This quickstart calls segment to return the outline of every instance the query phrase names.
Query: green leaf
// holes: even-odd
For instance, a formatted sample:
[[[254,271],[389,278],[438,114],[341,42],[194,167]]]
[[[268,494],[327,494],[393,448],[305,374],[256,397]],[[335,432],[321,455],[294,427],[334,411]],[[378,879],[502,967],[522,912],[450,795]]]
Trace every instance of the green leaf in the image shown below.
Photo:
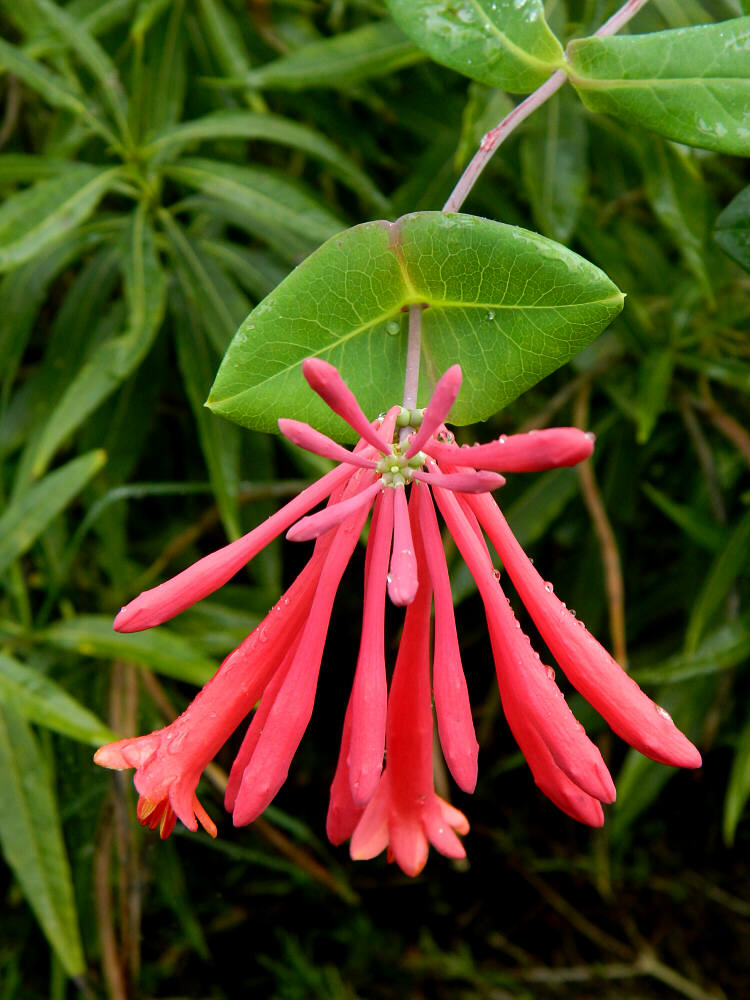
[[[14,498],[0,517],[0,573],[18,557],[28,550],[42,532],[104,465],[107,457],[102,450],[87,452],[50,473],[27,490]]]
[[[552,96],[533,118],[529,130],[525,133],[521,147],[522,176],[529,196],[535,220],[543,233],[563,243],[568,242],[578,223],[588,185],[587,128],[585,116],[571,91],[567,89]]]
[[[678,503],[650,484],[644,482],[641,487],[648,498],[675,524],[690,538],[703,548],[715,553],[726,542],[726,534],[724,528],[707,518],[705,511],[694,509],[691,505]]]
[[[617,801],[611,818],[610,831],[613,842],[618,842],[639,815],[657,798],[668,781],[675,777],[684,784],[691,776],[678,769],[666,767],[651,760],[631,748],[617,777]],[[706,706],[712,703],[716,689],[716,677],[696,677],[691,681],[659,691],[656,696],[657,703],[670,713],[681,730],[692,740],[696,740],[705,716]]]
[[[595,111],[609,113],[682,143],[721,152],[750,155],[750,118],[747,111],[750,99],[750,16],[713,24],[633,36],[592,37],[568,43],[570,78],[586,106]]]
[[[91,214],[101,198],[118,175],[119,170],[75,164],[52,179],[42,181],[27,189],[8,198],[0,208],[0,271],[9,269],[31,258],[57,241]]]
[[[640,685],[656,683],[676,684],[697,677],[715,674],[734,667],[746,659],[750,652],[750,616],[746,615],[741,618],[723,625],[701,642],[700,646],[693,652],[676,654],[655,666],[642,667],[631,671],[631,675]]]
[[[165,168],[165,173],[174,179],[224,202],[236,212],[242,212],[253,218],[300,233],[316,243],[322,242],[341,229],[344,224],[314,199],[300,186],[271,171],[229,164],[208,159],[190,158]]]
[[[250,61],[239,26],[240,22],[231,16],[219,0],[198,0],[198,9],[200,21],[223,72],[230,76],[241,76],[251,69]]]
[[[305,357],[318,356],[338,366],[366,412],[373,416],[401,398],[407,338],[407,306],[424,302],[419,406],[424,406],[442,372],[457,361],[463,366],[464,384],[448,419],[458,425],[484,419],[576,354],[596,336],[622,308],[623,296],[602,271],[562,246],[524,230],[471,216],[429,212],[405,216],[396,223],[372,222],[348,230],[328,242],[296,268],[248,317],[231,343],[207,403],[216,412],[255,430],[276,431],[276,419],[283,416],[307,420],[341,440],[352,440],[352,433],[305,385],[300,366]]]
[[[66,44],[70,46],[100,85],[121,132],[127,133],[127,100],[116,67],[106,52],[80,21],[73,18],[60,5],[49,0],[31,0],[32,4],[44,19]]]
[[[201,250],[224,266],[250,295],[257,299],[263,298],[287,276],[288,269],[268,251],[255,249],[247,249],[233,242],[222,240],[201,240]]]
[[[122,263],[128,312],[128,330],[123,334],[99,345],[70,382],[58,404],[54,407],[35,450],[32,466],[34,477],[40,476],[61,443],[77,427],[134,371],[148,352],[161,325],[166,297],[166,284],[155,247],[155,236],[144,209],[139,209],[133,216],[131,225],[123,240]]]
[[[436,61],[480,82],[516,93],[527,93],[537,88],[556,70],[564,66],[564,54],[560,42],[550,30],[545,20],[543,0],[459,0],[453,3],[442,0],[387,0],[388,7],[394,19],[407,34]]]
[[[676,356],[676,360],[680,366],[700,372],[708,378],[738,389],[746,394],[750,394],[750,364],[731,357],[719,358],[707,358],[680,353]]]
[[[38,93],[47,101],[54,106],[63,108],[86,121],[89,126],[109,141],[116,143],[116,138],[107,125],[101,121],[84,96],[70,85],[65,78],[52,71],[14,46],[0,39],[0,70],[12,73]]]
[[[723,828],[724,843],[730,847],[734,842],[736,828],[750,796],[750,716],[748,716],[739,738],[732,765],[724,805]]]
[[[85,969],[69,864],[62,835],[60,820],[48,772],[33,734],[24,719],[8,705],[0,705],[0,841],[3,853],[42,929],[66,971],[72,977],[81,975]]]
[[[9,656],[0,653],[0,704],[8,702],[28,720],[69,737],[94,746],[116,739],[116,735],[98,718],[64,690],[61,686],[38,670]]]
[[[310,87],[344,87],[365,80],[389,74],[396,70],[422,60],[424,56],[392,21],[383,20],[306,45],[292,53],[250,72],[239,82],[242,86],[259,90],[266,89],[301,90]]]
[[[647,196],[657,217],[671,234],[687,265],[700,282],[710,298],[712,292],[705,261],[708,226],[708,210],[706,188],[693,158],[672,144],[647,136],[640,145],[641,158]]]
[[[685,636],[685,651],[689,653],[695,650],[703,633],[722,603],[738,576],[746,569],[750,552],[750,510],[747,510],[731,533],[725,546],[715,559],[704,580],[692,609]]]
[[[674,366],[674,356],[672,351],[667,348],[652,351],[643,359],[639,376],[638,394],[635,403],[635,410],[637,417],[636,441],[641,445],[647,442],[666,404],[671,385]]]
[[[120,659],[128,663],[147,667],[158,673],[201,686],[215,673],[218,664],[196,653],[195,644],[162,627],[157,630],[128,634],[113,631],[111,617],[103,615],[82,615],[57,622],[40,632],[35,633],[35,639],[53,647],[86,656],[109,660]]]
[[[723,250],[745,270],[750,271],[750,185],[741,191],[717,218],[714,233],[715,240]]]
[[[353,165],[339,148],[315,130],[278,115],[245,111],[218,111],[195,120],[181,123],[156,135],[145,150],[146,154],[173,154],[187,144],[221,139],[260,139],[302,150],[324,163],[353,190],[360,194],[380,210],[388,207],[388,201],[364,172]]]
[[[184,271],[179,274],[182,285],[182,296],[173,294],[170,305],[174,315],[178,363],[197,426],[201,448],[225,529],[230,538],[237,538],[240,534],[237,496],[240,482],[240,437],[235,428],[214,419],[205,409],[204,402],[215,368],[214,356],[210,353],[192,294],[192,289],[184,284]]]

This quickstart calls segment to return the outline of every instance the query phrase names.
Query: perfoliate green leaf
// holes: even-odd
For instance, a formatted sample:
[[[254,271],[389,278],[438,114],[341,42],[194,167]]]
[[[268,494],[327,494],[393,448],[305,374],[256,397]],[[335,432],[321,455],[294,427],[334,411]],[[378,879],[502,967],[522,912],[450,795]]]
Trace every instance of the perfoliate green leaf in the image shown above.
[[[207,404],[216,412],[250,428],[274,432],[279,416],[304,419],[341,440],[351,440],[353,434],[305,385],[300,366],[305,357],[319,356],[337,366],[371,417],[401,399],[407,339],[407,306],[424,303],[419,404],[424,407],[438,378],[456,361],[463,365],[464,383],[449,420],[460,425],[484,419],[571,358],[601,332],[622,307],[623,296],[603,272],[564,247],[525,230],[466,215],[427,212],[408,215],[394,223],[380,221],[363,224],[336,236],[305,260],[248,317],[229,346]]]
[[[33,667],[4,654],[0,654],[0,704],[7,702],[30,721],[96,747],[117,737],[112,732],[105,724],[54,681]]]
[[[156,672],[198,685],[203,685],[216,671],[218,664],[197,653],[194,643],[164,628],[129,634],[116,633],[112,627],[112,617],[103,615],[82,615],[70,619],[62,620],[35,634],[37,640],[57,648],[100,659],[120,659],[128,663],[148,667]]]
[[[301,90],[310,87],[330,87],[345,86],[390,73],[400,68],[422,60],[424,56],[396,25],[387,20],[374,23],[306,45],[287,56],[280,58],[252,71],[239,83],[244,87],[263,89]]]
[[[69,864],[62,836],[60,820],[47,769],[33,734],[25,720],[11,706],[0,704],[0,843],[3,853],[40,925],[69,976],[79,976],[85,969]]]
[[[83,165],[69,167],[52,179],[44,180],[27,189],[8,198],[0,208],[0,271],[8,270],[29,259],[59,239],[89,215],[118,175],[119,170]]]
[[[750,155],[750,16],[713,24],[633,36],[593,37],[571,42],[568,47],[571,80],[585,104],[592,110],[609,113],[685,144],[740,155]]]
[[[14,560],[28,550],[39,535],[47,526],[84,487],[101,468],[106,460],[104,451],[92,451],[76,458],[50,473],[23,492],[19,493],[5,509],[0,519],[0,573]]]
[[[740,192],[718,217],[714,234],[716,241],[722,249],[742,267],[750,272],[750,185]]]
[[[409,36],[435,60],[475,80],[516,93],[527,93],[537,88],[557,69],[563,67],[564,55],[560,42],[550,30],[545,20],[543,0],[387,0],[388,7],[394,19]]]

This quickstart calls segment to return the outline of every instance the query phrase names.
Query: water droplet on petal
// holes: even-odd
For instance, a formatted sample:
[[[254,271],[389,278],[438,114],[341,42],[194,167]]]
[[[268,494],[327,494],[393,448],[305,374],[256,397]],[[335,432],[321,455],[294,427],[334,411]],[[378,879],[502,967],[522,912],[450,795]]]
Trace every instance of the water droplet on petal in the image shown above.
[[[544,588],[548,593],[552,593],[554,589],[552,583],[548,581],[544,583]]]
[[[671,716],[665,709],[658,705],[655,705],[656,713],[669,722],[673,721]]]
[[[545,666],[545,671],[546,675],[550,680],[555,681],[555,670],[550,666]]]
[[[493,569],[492,574],[493,572],[493,577],[499,582],[501,578],[501,574],[500,570],[496,569]]]

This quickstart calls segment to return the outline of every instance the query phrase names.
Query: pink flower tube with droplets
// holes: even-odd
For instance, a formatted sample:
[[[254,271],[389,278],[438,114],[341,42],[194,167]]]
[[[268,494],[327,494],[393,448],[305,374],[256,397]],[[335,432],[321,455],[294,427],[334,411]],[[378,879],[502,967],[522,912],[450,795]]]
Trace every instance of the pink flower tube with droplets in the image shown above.
[[[308,564],[269,614],[226,660],[184,713],[163,730],[107,745],[95,754],[96,763],[115,768],[135,767],[139,821],[168,837],[177,818],[194,831],[199,823],[214,836],[217,829],[195,796],[203,769],[254,707],[255,712],[230,773],[224,803],[238,826],[252,821],[265,809],[283,783],[312,713],[334,598],[369,512],[375,505],[365,562],[362,634],[331,792],[326,829],[334,844],[350,838],[352,858],[371,858],[385,849],[407,874],[416,875],[426,862],[430,844],[447,857],[463,857],[467,818],[435,794],[433,783],[432,699],[442,748],[450,772],[463,791],[472,792],[477,780],[477,745],[453,612],[450,581],[432,496],[478,586],[485,607],[500,695],[508,722],[540,789],[566,814],[595,827],[603,822],[602,804],[614,801],[615,788],[600,754],[571,713],[549,667],[545,667],[519,626],[499,585],[485,539],[489,538],[549,649],[573,684],[623,738],[656,761],[688,767],[700,766],[699,752],[558,600],[523,553],[490,493],[504,483],[502,475],[575,464],[592,454],[593,436],[571,427],[508,436],[476,447],[456,446],[443,424],[462,384],[457,364],[440,379],[426,411],[408,411],[396,405],[377,421],[370,422],[334,367],[318,359],[307,359],[301,368],[309,384],[361,438],[352,452],[300,420],[280,420],[280,430],[293,442],[340,464],[254,530],[132,601],[115,619],[116,630],[134,631],[164,622],[223,585],[265,545],[284,531],[292,541],[316,540]],[[387,683],[384,630],[385,597],[407,610],[390,688]],[[430,663],[433,603],[435,654]]]

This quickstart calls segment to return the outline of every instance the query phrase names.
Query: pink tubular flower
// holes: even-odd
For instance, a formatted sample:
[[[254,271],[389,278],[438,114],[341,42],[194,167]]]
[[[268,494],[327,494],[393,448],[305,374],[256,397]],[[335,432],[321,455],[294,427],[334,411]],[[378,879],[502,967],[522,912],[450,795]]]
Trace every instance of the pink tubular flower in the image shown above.
[[[407,411],[397,405],[370,423],[333,365],[310,358],[301,366],[309,384],[361,437],[352,452],[301,421],[279,420],[281,432],[297,445],[340,463],[257,528],[131,602],[114,620],[117,631],[135,631],[164,622],[221,586],[280,532],[295,541],[316,540],[307,566],[266,617],[225,661],[183,714],[163,730],[103,746],[94,759],[111,768],[135,768],[139,821],[167,837],[178,818],[192,831],[200,824],[213,836],[217,830],[195,796],[203,769],[245,718],[256,708],[229,775],[225,804],[237,826],[251,822],[267,807],[286,778],[294,754],[310,720],[335,595],[369,513],[373,509],[365,562],[362,634],[328,809],[327,833],[334,844],[349,839],[352,858],[370,858],[384,850],[410,876],[424,867],[430,844],[449,858],[465,855],[458,834],[469,832],[466,817],[435,794],[433,779],[433,712],[448,769],[461,789],[470,793],[476,785],[478,750],[454,617],[450,583],[435,504],[475,580],[485,608],[501,700],[508,723],[540,789],[565,813],[594,827],[603,824],[602,804],[614,802],[615,786],[600,754],[569,710],[551,667],[542,665],[504,596],[486,544],[489,539],[548,648],[573,685],[627,742],[657,762],[697,768],[701,755],[661,708],[648,698],[552,592],[521,549],[490,493],[505,482],[500,472],[523,472],[574,464],[591,456],[593,437],[571,427],[508,436],[470,448],[457,446],[443,424],[462,384],[460,367],[452,366],[439,381],[426,411]],[[385,660],[384,621],[386,593],[393,604],[406,607],[402,638],[389,688]]]

